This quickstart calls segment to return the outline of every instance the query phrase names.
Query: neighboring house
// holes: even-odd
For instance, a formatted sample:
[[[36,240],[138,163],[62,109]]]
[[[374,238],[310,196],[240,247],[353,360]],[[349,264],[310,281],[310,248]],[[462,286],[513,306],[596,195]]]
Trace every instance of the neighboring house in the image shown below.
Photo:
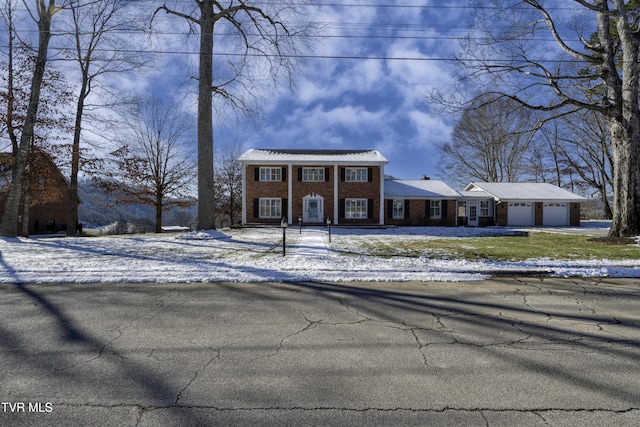
[[[243,165],[242,212],[242,224],[279,224],[283,217],[291,224],[297,224],[299,218],[306,224],[325,224],[328,218],[332,224],[384,224],[384,167],[388,160],[377,150],[295,150],[273,149],[250,149],[237,159]]]
[[[69,200],[69,184],[49,155],[42,152],[34,154],[27,168],[27,180],[24,188],[28,188],[28,197],[23,196],[19,207],[18,232],[23,235],[24,221],[28,222],[28,234],[54,233],[66,229]],[[5,205],[11,180],[11,172],[14,158],[11,153],[0,153],[0,216],[4,213]],[[25,202],[28,199],[30,208],[25,210]]]
[[[461,197],[460,193],[441,181],[426,179],[416,180],[386,180],[384,184],[385,210],[385,224],[394,225],[417,225],[452,226],[458,225],[457,203]]]
[[[587,199],[549,183],[496,183],[474,182],[467,185],[461,193],[466,201],[467,219],[469,226],[475,220],[477,211],[478,225],[488,225],[492,219],[495,224],[503,226],[580,226],[580,203]]]

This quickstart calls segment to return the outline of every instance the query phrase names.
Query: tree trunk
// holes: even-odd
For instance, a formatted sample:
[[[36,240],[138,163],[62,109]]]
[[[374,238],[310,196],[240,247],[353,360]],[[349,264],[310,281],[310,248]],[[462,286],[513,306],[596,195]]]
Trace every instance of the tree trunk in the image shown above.
[[[213,54],[213,35],[214,13],[212,0],[205,0],[200,3],[200,28],[201,32],[200,41],[198,97],[198,127],[197,131],[198,147],[198,198],[197,229],[215,229],[215,210],[214,181],[213,176],[214,172],[213,161],[214,157],[213,140],[213,112],[212,108],[213,66],[212,62]]]
[[[42,83],[46,66],[48,46],[51,35],[50,31],[51,19],[56,10],[55,1],[50,0],[48,9],[44,4],[44,0],[39,0],[37,5],[39,19],[38,23],[39,33],[39,43],[33,78],[31,84],[30,99],[19,144],[18,151],[12,171],[12,180],[0,226],[0,235],[8,237],[17,237],[19,207],[22,193],[26,167],[33,137]]]
[[[626,14],[618,13],[614,18],[621,43],[622,57],[622,80],[618,77],[615,60],[615,49],[608,48],[605,57],[609,72],[607,84],[609,99],[613,98],[613,107],[609,111],[609,124],[615,168],[613,180],[614,196],[613,219],[609,235],[613,237],[632,237],[640,234],[640,166],[637,161],[640,155],[640,124],[638,100],[639,91],[637,58],[638,60],[639,42],[629,23]],[[611,36],[606,26],[599,22],[599,37],[607,43],[611,44]],[[625,11],[624,0],[614,0],[616,11]],[[610,15],[600,14],[599,20],[610,20]]]
[[[67,220],[67,236],[77,236],[78,212],[78,180],[80,153],[80,141],[82,126],[82,120],[84,108],[84,103],[85,99],[88,94],[88,77],[87,72],[83,70],[82,84],[78,100],[76,112],[76,117],[74,129],[74,137],[72,145],[71,173],[69,187],[69,194],[70,192]]]
[[[158,197],[156,201],[155,209],[156,213],[155,218],[155,233],[162,233],[162,198]]]

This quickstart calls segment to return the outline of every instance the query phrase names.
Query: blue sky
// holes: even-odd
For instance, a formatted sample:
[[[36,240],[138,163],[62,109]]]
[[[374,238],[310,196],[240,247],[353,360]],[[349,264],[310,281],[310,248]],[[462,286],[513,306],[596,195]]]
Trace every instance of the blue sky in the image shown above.
[[[306,19],[323,25],[323,36],[306,58],[295,75],[294,90],[283,84],[276,90],[265,86],[259,106],[264,119],[256,125],[239,124],[231,115],[217,115],[214,124],[216,145],[221,146],[239,141],[244,148],[378,149],[390,160],[385,172],[399,178],[420,178],[423,174],[437,179],[438,145],[447,142],[456,117],[442,116],[426,97],[430,89],[448,89],[454,84],[455,66],[450,60],[458,49],[458,39],[468,32],[467,2],[435,0],[407,0],[400,2],[381,0],[349,0],[341,2],[316,2],[324,5],[308,9]],[[191,75],[195,75],[196,56],[166,55],[150,85],[165,89],[185,83],[191,91],[195,90],[195,82],[187,78],[183,62],[187,62]],[[179,51],[184,48],[184,38],[164,36],[162,50]],[[177,27],[179,21],[162,18],[156,24]]]
[[[322,38],[315,44],[313,52],[300,51],[310,57],[299,64],[294,91],[284,84],[275,89],[267,85],[263,86],[258,105],[263,120],[254,124],[236,120],[228,110],[218,113],[214,121],[215,143],[219,148],[241,142],[243,148],[378,149],[390,160],[385,172],[399,178],[420,178],[423,174],[437,179],[438,146],[447,141],[456,118],[443,116],[429,102],[427,95],[433,89],[448,90],[455,82],[456,66],[450,60],[458,49],[458,41],[469,30],[467,1],[427,0],[347,0],[338,2],[313,1],[317,6],[308,9],[305,19],[323,25]],[[121,93],[157,93],[180,100],[195,116],[197,61],[197,37],[185,38],[188,26],[178,18],[160,14],[154,21],[154,36],[128,35],[141,52],[147,49],[152,52],[150,67],[130,73],[106,74],[101,84]],[[60,58],[67,42],[64,37],[53,37],[50,47],[50,56]],[[67,77],[72,83],[77,76],[74,64],[56,60],[55,66],[68,68]],[[87,139],[100,134],[107,140],[111,137],[103,129],[91,129],[91,124],[85,122]],[[59,16],[54,19],[54,28],[64,33],[67,17]],[[32,27],[33,22],[23,16],[21,30]],[[167,2],[193,7],[193,1],[175,0]],[[102,96],[96,87],[93,102]],[[225,49],[219,42],[215,49]]]
[[[267,114],[267,127],[264,133],[252,136],[249,143],[252,147],[357,149],[378,148],[389,160],[386,172],[399,178],[418,178],[423,175],[437,177],[438,144],[448,141],[453,122],[438,113],[437,108],[429,103],[427,93],[432,89],[453,84],[454,65],[444,59],[451,58],[457,47],[457,39],[466,31],[463,24],[465,10],[460,7],[460,2],[448,2],[456,7],[445,7],[447,2],[418,0],[401,2],[406,7],[387,7],[394,2],[384,1],[347,2],[347,6],[323,6],[313,20],[329,23],[326,38],[317,46],[315,54],[334,58],[308,59],[297,76],[295,93],[282,92]],[[382,6],[369,6],[373,2]]]

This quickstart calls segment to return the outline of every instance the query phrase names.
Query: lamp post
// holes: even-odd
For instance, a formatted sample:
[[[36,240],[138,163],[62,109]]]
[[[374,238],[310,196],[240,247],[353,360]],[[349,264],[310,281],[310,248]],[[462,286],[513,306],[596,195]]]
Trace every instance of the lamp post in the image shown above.
[[[301,234],[302,224],[303,218],[301,214],[298,218],[299,226],[299,234]]]
[[[282,218],[281,222],[281,226],[283,231],[283,246],[282,250],[283,254],[283,257],[286,256],[286,234],[287,222],[286,218]]]
[[[331,221],[329,217],[327,217],[326,221],[328,228],[329,243],[331,243]]]

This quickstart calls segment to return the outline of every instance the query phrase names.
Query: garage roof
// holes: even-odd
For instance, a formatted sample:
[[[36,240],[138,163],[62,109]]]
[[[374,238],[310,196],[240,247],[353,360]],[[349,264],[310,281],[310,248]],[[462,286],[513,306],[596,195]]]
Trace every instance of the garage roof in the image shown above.
[[[488,194],[497,201],[551,201],[580,202],[588,199],[549,183],[503,183],[471,182],[464,188],[464,192],[484,192]]]

